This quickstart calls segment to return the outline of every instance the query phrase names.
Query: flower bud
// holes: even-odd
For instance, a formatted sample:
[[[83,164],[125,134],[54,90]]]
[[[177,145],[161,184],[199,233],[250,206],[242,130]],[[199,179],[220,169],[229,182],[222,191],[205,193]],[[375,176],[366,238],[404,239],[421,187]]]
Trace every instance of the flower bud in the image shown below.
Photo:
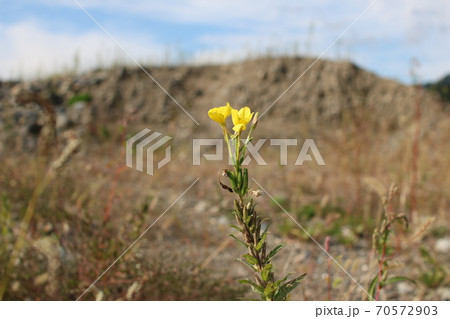
[[[256,128],[258,121],[259,114],[260,113],[256,112],[253,118],[252,123],[253,124],[251,124],[253,128]]]

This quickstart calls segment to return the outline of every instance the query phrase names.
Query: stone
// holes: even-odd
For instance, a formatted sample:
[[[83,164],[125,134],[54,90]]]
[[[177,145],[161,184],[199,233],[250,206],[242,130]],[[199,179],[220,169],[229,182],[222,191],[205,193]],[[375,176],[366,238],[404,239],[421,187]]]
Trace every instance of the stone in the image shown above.
[[[450,251],[450,237],[446,237],[437,240],[434,246],[435,250],[440,253],[449,253]]]

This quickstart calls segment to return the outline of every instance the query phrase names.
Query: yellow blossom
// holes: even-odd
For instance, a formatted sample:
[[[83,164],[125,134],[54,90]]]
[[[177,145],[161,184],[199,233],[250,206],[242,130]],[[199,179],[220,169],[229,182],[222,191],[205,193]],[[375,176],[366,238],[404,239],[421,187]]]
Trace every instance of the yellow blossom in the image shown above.
[[[233,109],[231,110],[232,120],[232,121],[234,125],[233,129],[236,133],[240,133],[241,131],[246,130],[246,125],[251,121],[253,114],[250,109],[249,107],[244,107],[239,110]]]
[[[226,118],[230,115],[231,111],[231,107],[228,102],[226,106],[225,106],[213,108],[208,111],[208,114],[210,118],[218,123],[223,126],[225,125]]]

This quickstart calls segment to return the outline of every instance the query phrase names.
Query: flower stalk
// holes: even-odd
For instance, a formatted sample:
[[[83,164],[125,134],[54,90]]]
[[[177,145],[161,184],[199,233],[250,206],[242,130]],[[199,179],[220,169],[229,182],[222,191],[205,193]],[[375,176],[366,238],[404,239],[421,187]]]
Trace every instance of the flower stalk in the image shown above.
[[[405,214],[401,213],[395,212],[393,206],[393,199],[398,193],[398,188],[392,183],[387,197],[383,198],[384,213],[379,225],[375,230],[373,234],[373,248],[376,254],[378,263],[378,271],[370,283],[368,292],[372,300],[378,301],[380,298],[381,289],[388,285],[403,281],[409,281],[414,284],[416,283],[408,277],[402,276],[388,277],[388,272],[390,268],[389,262],[393,259],[393,248],[389,244],[389,237],[393,230],[392,227],[394,223],[401,223],[408,229],[408,220]]]
[[[247,145],[252,139],[252,134],[257,125],[258,119],[258,113],[252,113],[249,107],[245,107],[238,110],[232,109],[227,102],[226,106],[211,109],[208,114],[212,119],[221,125],[226,143],[229,150],[229,155],[233,163],[234,170],[224,169],[219,173],[219,182],[222,188],[236,194],[233,213],[235,217],[237,225],[230,225],[240,233],[241,239],[232,234],[230,235],[247,249],[247,253],[237,259],[252,270],[254,281],[248,278],[239,280],[241,283],[250,285],[253,291],[259,295],[262,300],[268,300],[282,301],[287,300],[289,293],[299,284],[306,274],[297,277],[288,281],[289,274],[280,280],[275,280],[274,270],[272,262],[273,257],[283,248],[284,244],[278,245],[268,252],[267,245],[268,230],[270,225],[266,225],[267,220],[258,215],[255,209],[256,204],[253,197],[258,197],[263,193],[258,190],[250,190],[248,181],[249,177],[248,169],[242,167],[246,154]],[[233,136],[226,128],[226,119],[231,114],[234,132]],[[251,121],[250,128],[245,141],[241,144],[241,135]],[[230,185],[223,184],[220,177],[227,177]],[[234,148],[234,155],[231,149]]]

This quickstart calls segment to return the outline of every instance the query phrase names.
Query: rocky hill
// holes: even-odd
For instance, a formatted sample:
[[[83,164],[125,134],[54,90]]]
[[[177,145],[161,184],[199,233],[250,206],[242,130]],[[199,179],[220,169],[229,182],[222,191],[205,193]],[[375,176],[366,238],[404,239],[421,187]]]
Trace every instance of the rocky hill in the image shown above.
[[[227,65],[191,66],[146,68],[165,90],[198,121],[198,125],[151,79],[141,69],[128,67],[94,71],[79,75],[63,75],[31,82],[0,82],[0,110],[1,140],[10,146],[33,149],[45,123],[53,122],[57,136],[68,129],[74,129],[80,133],[94,135],[110,135],[126,120],[132,123],[135,130],[143,126],[178,136],[182,139],[193,134],[206,134],[213,125],[207,118],[206,112],[209,107],[223,105],[227,102],[237,106],[247,105],[261,113],[270,108],[261,124],[265,134],[280,135],[280,128],[283,128],[283,136],[295,135],[300,121],[307,132],[314,132],[321,128],[338,127],[349,117],[370,124],[373,129],[390,130],[410,124],[419,94],[423,110],[431,125],[440,118],[439,114],[444,111],[444,103],[437,94],[425,92],[421,93],[416,89],[391,80],[381,78],[348,62],[320,61],[299,79],[300,75],[310,66],[313,60],[308,58],[264,58]],[[281,94],[298,79],[296,83],[280,98]]]

